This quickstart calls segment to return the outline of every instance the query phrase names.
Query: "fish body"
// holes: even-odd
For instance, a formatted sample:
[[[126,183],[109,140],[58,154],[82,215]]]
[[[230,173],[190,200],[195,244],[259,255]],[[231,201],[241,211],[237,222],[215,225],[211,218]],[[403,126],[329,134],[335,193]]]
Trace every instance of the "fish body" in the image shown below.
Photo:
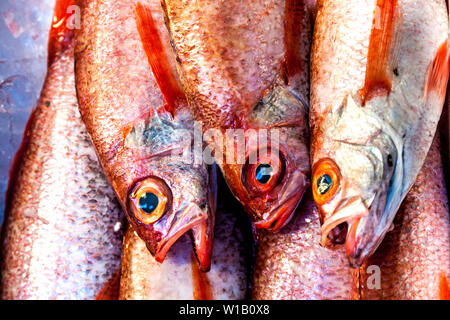
[[[356,289],[355,274],[348,265],[344,248],[331,249],[320,246],[320,229],[319,214],[311,194],[308,192],[297,209],[296,213],[288,226],[278,233],[274,233],[262,230],[258,233],[256,249],[255,265],[252,289],[252,298],[259,300],[333,300],[352,299],[356,298]]]
[[[257,234],[255,262],[252,289],[252,299],[258,299],[281,300],[304,299],[352,299],[355,295],[355,278],[347,263],[344,248],[338,248],[331,250],[320,245],[320,224],[318,212],[310,191],[308,190],[305,195],[290,223],[278,233],[274,233],[267,230],[260,230]],[[309,36],[303,44],[304,51],[308,57],[312,34],[309,32]],[[309,97],[309,86],[307,81],[299,87],[300,91]],[[311,7],[310,12],[314,13],[314,3],[308,2]],[[310,29],[308,23],[302,28],[305,32]],[[305,74],[309,75],[309,68],[307,64],[304,70]]]
[[[156,262],[146,248],[144,243],[130,227],[125,235],[120,286],[120,299],[129,300],[181,299],[192,300],[241,300],[246,298],[249,281],[248,276],[248,265],[246,255],[249,249],[246,238],[246,224],[241,222],[247,220],[242,210],[228,205],[221,205],[217,210],[216,217],[214,247],[212,254],[211,270],[207,273],[200,272],[197,264],[192,256],[190,240],[184,235],[173,247],[162,264]],[[225,199],[227,191],[220,192]],[[234,203],[232,199],[227,203]]]
[[[313,170],[312,187],[315,200],[319,207],[322,224],[322,244],[339,243],[344,236],[350,263],[357,268],[374,252],[391,226],[396,213],[407,193],[415,181],[433,139],[444,101],[449,69],[448,30],[448,16],[445,1],[376,0],[354,1],[321,1],[318,5],[312,51],[310,124],[312,129],[311,155]]]
[[[159,1],[106,1],[91,1],[77,1],[81,11],[81,29],[75,31],[76,82],[80,112],[92,139],[101,164],[133,228],[144,241],[152,254],[161,262],[174,242],[187,231],[192,230],[196,253],[203,270],[209,269],[209,258],[212,247],[212,236],[214,204],[214,180],[210,178],[207,166],[181,162],[172,156],[184,153],[183,146],[191,146],[193,121],[188,107],[178,102],[185,99],[178,90],[178,98],[172,100],[177,83],[174,58],[171,52],[167,31],[164,25],[162,11]],[[157,59],[152,59],[155,55],[154,48],[159,50]],[[155,68],[154,63],[163,64]]]
[[[308,110],[307,93],[302,89],[308,86],[307,64],[309,48],[305,46],[308,41],[307,17],[305,3],[301,1],[242,1],[164,0],[163,4],[183,86],[196,120],[201,123],[205,139],[233,194],[243,205],[257,228],[269,228],[275,231],[284,226],[291,217],[309,183],[309,155],[308,151],[309,137],[307,121]]]
[[[94,299],[108,281],[120,269],[122,234],[121,225],[123,217],[113,191],[105,179],[78,110],[75,88],[72,32],[66,28],[65,23],[61,23],[62,27],[52,27],[49,40],[49,64],[46,78],[39,101],[27,124],[22,145],[17,153],[8,190],[5,222],[2,227],[1,256],[1,277],[0,294],[2,299]],[[64,19],[67,7],[72,1],[57,1],[54,18],[54,22]]]
[[[438,134],[434,140],[423,166],[418,175],[415,183],[407,195],[394,221],[394,229],[386,237],[378,249],[361,268],[361,299],[405,299],[409,300],[450,299],[448,294],[450,270],[450,220],[448,208],[448,201],[443,172],[440,152],[441,150]]]

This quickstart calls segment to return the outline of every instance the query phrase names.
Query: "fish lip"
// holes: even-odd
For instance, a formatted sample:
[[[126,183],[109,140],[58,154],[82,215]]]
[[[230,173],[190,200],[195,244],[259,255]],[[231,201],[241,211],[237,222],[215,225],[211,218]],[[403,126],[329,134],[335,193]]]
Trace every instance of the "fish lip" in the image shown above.
[[[205,272],[209,272],[211,265],[211,260],[213,243],[212,239],[214,234],[208,234],[206,231],[202,232],[202,229],[208,229],[207,222],[206,220],[205,222],[197,225],[192,228],[192,234],[191,234],[195,257],[198,263],[200,271]],[[213,230],[209,231],[213,233]]]
[[[363,217],[367,216],[370,212],[368,208],[365,205],[360,196],[354,196],[352,197],[346,198],[340,201],[329,218],[325,220],[321,227],[321,245],[325,246],[329,245],[330,241],[328,238],[329,233],[337,226],[343,223],[347,223],[349,226],[347,233],[346,244],[347,242],[349,234],[356,221],[359,221]]]
[[[277,232],[289,222],[295,212],[298,205],[310,183],[304,174],[300,172],[295,174],[288,180],[287,185],[293,185],[295,190],[289,190],[289,186],[284,194],[289,193],[285,196],[280,197],[285,200],[281,202],[274,208],[268,212],[268,218],[255,222],[254,221],[254,226],[258,229],[267,229],[273,232]],[[300,182],[292,183],[297,180],[302,181]]]
[[[326,220],[322,226],[322,234],[321,243],[324,247],[333,241],[328,238],[328,235],[334,228],[343,223],[347,223],[348,226],[345,241],[345,249],[348,261],[352,268],[358,268],[363,264],[366,259],[374,253],[384,238],[384,235],[387,231],[389,224],[384,223],[383,216],[387,214],[384,209],[384,205],[377,205],[379,201],[375,201],[368,207],[365,205],[360,196],[354,196],[342,200],[338,205],[328,220]]]
[[[369,209],[370,213],[371,214],[354,221],[347,236],[345,247],[348,260],[350,264],[353,268],[357,268],[361,266],[367,258],[371,256],[377,249],[384,239],[386,234],[393,225],[391,220],[396,216],[390,210],[386,211],[386,205],[383,201],[380,206],[377,201],[371,205]],[[358,228],[360,224],[362,228]]]
[[[175,242],[183,235],[190,230],[196,226],[201,224],[208,219],[208,214],[202,210],[194,203],[190,203],[186,208],[177,212],[177,214],[181,211],[180,217],[170,228],[166,235],[163,239],[158,245],[155,252],[155,260],[161,263],[163,262],[168,252]],[[183,218],[185,218],[194,212],[198,213],[196,217],[183,224]]]

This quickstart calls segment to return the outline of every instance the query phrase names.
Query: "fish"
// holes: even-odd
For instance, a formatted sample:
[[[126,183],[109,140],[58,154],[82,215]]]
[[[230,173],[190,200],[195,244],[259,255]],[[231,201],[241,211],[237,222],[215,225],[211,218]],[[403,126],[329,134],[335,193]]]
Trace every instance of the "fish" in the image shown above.
[[[342,299],[355,299],[357,285],[355,274],[348,266],[344,247],[331,250],[320,245],[320,227],[319,214],[312,195],[311,189],[307,189],[305,194],[290,223],[279,232],[275,233],[268,230],[260,230],[256,233],[255,256],[253,278],[251,294],[252,299],[261,300],[310,300],[327,299],[331,300]],[[309,56],[312,39],[312,29],[315,9],[313,1],[306,2],[310,7],[305,23],[302,28],[309,36],[303,45]],[[305,82],[301,88],[305,96],[309,98],[309,82]],[[309,67],[307,63],[303,71],[309,76]]]
[[[309,183],[310,170],[309,155],[308,96],[301,89],[307,85],[309,78],[305,72],[308,62],[307,34],[302,28],[305,23],[307,9],[304,1],[291,0],[283,1],[248,1],[162,0],[171,40],[177,59],[177,69],[189,104],[196,120],[200,123],[205,141],[209,147],[202,152],[205,160],[212,156],[224,175],[230,189],[248,213],[257,229],[270,229],[275,232],[279,230],[289,222]]]
[[[357,283],[357,274],[349,267],[346,256],[345,249],[341,247],[331,249],[320,246],[320,237],[321,239],[319,216],[311,191],[307,190],[302,201],[289,225],[279,232],[275,233],[265,230],[259,231],[257,237],[255,261],[251,297],[256,300],[352,300],[358,298]]]
[[[445,182],[441,157],[441,151],[442,147],[438,133],[434,139],[423,166],[418,175],[415,183],[405,198],[394,220],[394,230],[388,233],[378,249],[361,267],[361,282],[360,291],[361,299],[429,300],[450,299],[449,291],[450,261],[450,221],[447,192]]]
[[[71,18],[69,7],[74,3],[68,0],[58,0],[55,6],[48,46],[48,70],[40,98],[30,117],[25,130],[23,140],[13,163],[8,187],[5,220],[2,227],[1,248],[0,299],[94,299],[116,273],[120,271],[123,233],[123,214],[112,189],[106,180],[85,127],[79,114],[75,89],[73,32],[68,22]]]
[[[220,202],[216,211],[215,236],[211,267],[208,273],[201,272],[189,248],[191,246],[189,237],[184,236],[174,245],[162,264],[155,261],[146,248],[145,243],[136,234],[130,226],[125,235],[123,249],[122,270],[120,284],[120,299],[125,300],[214,300],[244,300],[248,295],[250,268],[249,256],[252,249],[251,235],[247,217],[240,207],[234,205],[225,184],[220,184],[220,193],[225,201]]]
[[[182,156],[187,154],[193,140],[193,117],[176,75],[175,62],[159,1],[116,1],[82,0],[77,2],[81,13],[81,28],[75,31],[75,73],[80,113],[92,140],[100,162],[129,222],[158,262],[162,262],[171,247],[182,234],[189,232],[193,240],[195,255],[203,272],[209,269],[213,238],[216,185],[214,172],[205,164],[197,164]]]
[[[324,246],[338,245],[344,242],[350,265],[357,268],[375,251],[391,227],[396,214],[404,198],[414,183],[432,142],[442,110],[449,73],[448,16],[445,1],[437,0],[422,2],[406,0],[379,0],[349,1],[333,0],[329,1],[319,1],[314,31],[311,62],[311,105],[310,120],[311,134],[312,191],[320,213],[322,235],[321,242]]]

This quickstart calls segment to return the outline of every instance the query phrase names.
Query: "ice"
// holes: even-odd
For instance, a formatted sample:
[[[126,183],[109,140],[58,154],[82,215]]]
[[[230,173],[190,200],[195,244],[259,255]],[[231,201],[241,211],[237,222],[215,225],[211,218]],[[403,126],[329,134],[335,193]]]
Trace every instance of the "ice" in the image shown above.
[[[48,32],[53,12],[54,0],[0,0],[0,7],[0,182],[0,223],[3,219],[6,187],[8,182],[8,174],[11,161],[21,142],[24,128],[33,107],[35,106],[41,90],[46,71],[47,47]]]

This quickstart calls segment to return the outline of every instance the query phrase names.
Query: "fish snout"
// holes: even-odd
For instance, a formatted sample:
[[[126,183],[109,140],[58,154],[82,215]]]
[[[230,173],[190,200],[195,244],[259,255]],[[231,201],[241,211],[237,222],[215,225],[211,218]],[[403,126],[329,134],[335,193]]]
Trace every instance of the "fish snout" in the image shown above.
[[[254,222],[255,227],[259,229],[268,229],[274,232],[278,231],[289,222],[295,212],[297,207],[300,202],[305,191],[310,185],[309,178],[299,170],[297,170],[288,179],[283,187],[280,191],[276,201],[271,204],[269,210],[257,215],[262,218],[258,221]]]
[[[356,268],[360,267],[368,257],[373,254],[392,225],[384,211],[385,206],[383,201],[375,201],[368,207],[360,196],[354,196],[340,201],[333,213],[327,215],[321,228],[322,235],[321,238],[321,244],[325,246],[331,243],[343,243],[345,238],[345,248],[347,257],[351,267]]]
[[[184,234],[191,230],[192,232],[195,255],[199,263],[201,271],[205,271],[209,270],[211,259],[213,236],[213,230],[214,222],[208,213],[206,209],[201,209],[196,203],[190,203],[184,208],[180,210],[173,215],[173,218],[168,220],[161,226],[162,234],[156,248],[154,255],[156,261],[163,262],[169,250],[176,241]]]

